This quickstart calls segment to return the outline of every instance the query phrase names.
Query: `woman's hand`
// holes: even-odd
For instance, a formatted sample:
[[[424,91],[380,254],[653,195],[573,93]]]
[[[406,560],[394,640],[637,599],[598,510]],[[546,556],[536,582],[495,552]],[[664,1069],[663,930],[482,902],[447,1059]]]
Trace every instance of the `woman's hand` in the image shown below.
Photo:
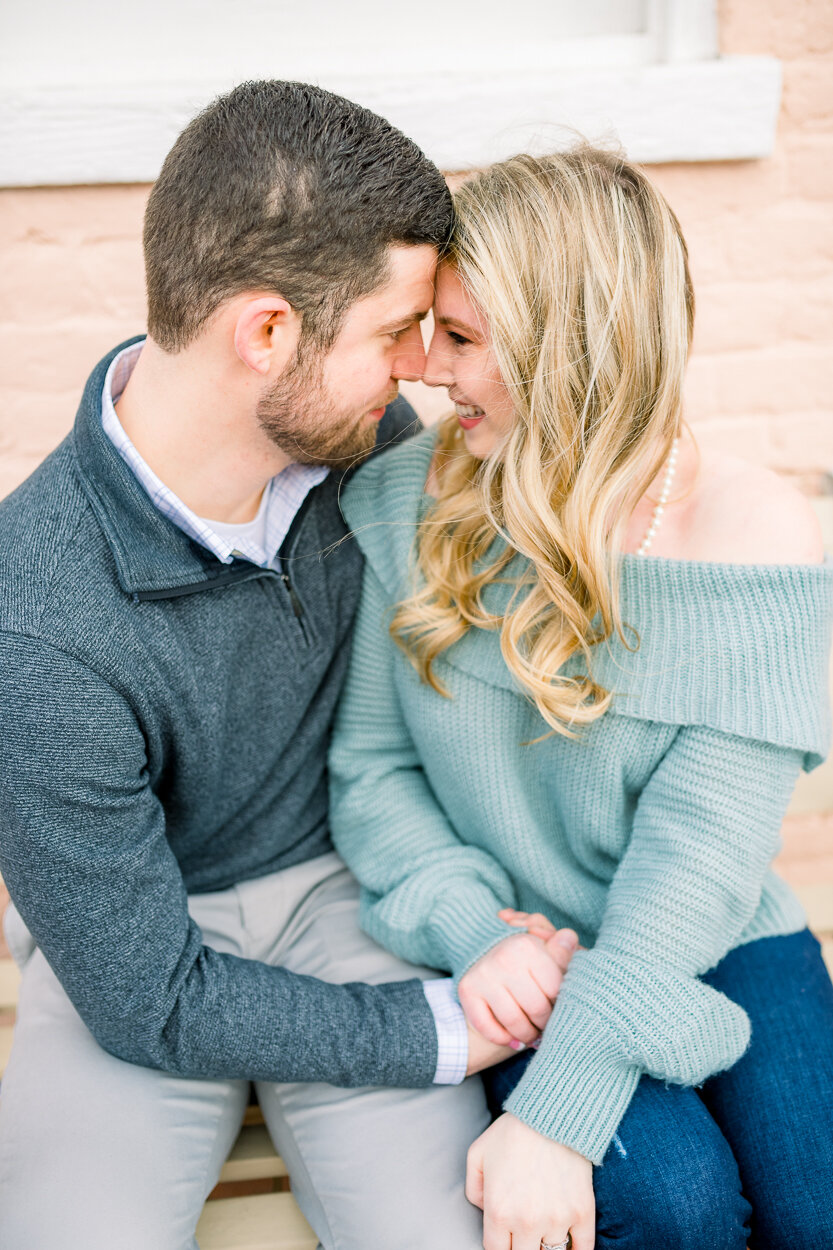
[[[509,925],[525,928],[528,932],[546,941],[550,939],[557,931],[552,922],[543,913],[528,913],[510,908],[504,908],[498,912],[499,918]],[[568,929],[564,932],[573,932]]]
[[[540,1250],[541,1242],[557,1245],[572,1236],[572,1250],[593,1250],[595,1242],[595,1205],[591,1162],[565,1145],[546,1138],[512,1115],[505,1112],[473,1144],[468,1153],[466,1197],[484,1212],[483,1250]]]
[[[489,1041],[502,1046],[520,1043],[530,1044],[538,1038],[549,1018],[566,970],[577,944],[577,937],[572,930],[554,931],[548,941],[529,934],[511,935],[494,946],[465,973],[458,985],[459,999],[469,1021]]]

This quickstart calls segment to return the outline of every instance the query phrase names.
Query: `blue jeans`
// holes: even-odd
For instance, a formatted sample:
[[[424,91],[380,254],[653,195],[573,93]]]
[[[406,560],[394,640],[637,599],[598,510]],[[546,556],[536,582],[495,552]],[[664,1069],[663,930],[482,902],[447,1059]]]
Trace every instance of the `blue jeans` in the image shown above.
[[[807,930],[790,936],[761,939],[730,952],[703,980],[745,1008],[752,1022],[752,1040],[748,1051],[731,1069],[712,1078],[699,1090],[671,1085],[643,1076],[602,1164],[593,1171],[597,1208],[597,1250],[705,1250],[802,1250],[833,1247],[833,988],[815,939]],[[484,1077],[491,1109],[496,1113],[535,1055],[528,1052],[497,1067]]]

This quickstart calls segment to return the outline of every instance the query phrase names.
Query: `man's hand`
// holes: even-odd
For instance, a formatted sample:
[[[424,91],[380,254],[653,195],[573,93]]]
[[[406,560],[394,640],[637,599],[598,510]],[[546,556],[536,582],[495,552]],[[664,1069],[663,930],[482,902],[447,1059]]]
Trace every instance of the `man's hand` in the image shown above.
[[[465,973],[458,984],[458,995],[468,1020],[489,1042],[502,1046],[521,1043],[529,1044],[536,1040],[547,1023],[567,968],[578,941],[575,932],[566,930],[554,931],[548,941],[528,933],[509,936],[492,948]]]
[[[595,1239],[595,1205],[591,1162],[566,1146],[548,1139],[512,1115],[505,1112],[473,1144],[468,1153],[466,1197],[484,1212],[483,1250],[539,1250],[542,1241],[556,1245],[572,1237],[572,1250],[593,1250]]]
[[[467,1020],[468,1038],[469,1046],[468,1053],[467,1076],[480,1072],[512,1056],[518,1052],[507,1046],[499,1046],[483,1037]]]

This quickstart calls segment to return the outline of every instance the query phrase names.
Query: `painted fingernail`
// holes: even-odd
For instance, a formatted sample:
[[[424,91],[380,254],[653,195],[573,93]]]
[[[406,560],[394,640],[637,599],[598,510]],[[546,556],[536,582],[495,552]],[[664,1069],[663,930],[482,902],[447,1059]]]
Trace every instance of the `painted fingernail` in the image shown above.
[[[509,1047],[514,1050],[520,1050],[524,1048],[524,1044],[521,1040],[513,1039],[509,1043]]]

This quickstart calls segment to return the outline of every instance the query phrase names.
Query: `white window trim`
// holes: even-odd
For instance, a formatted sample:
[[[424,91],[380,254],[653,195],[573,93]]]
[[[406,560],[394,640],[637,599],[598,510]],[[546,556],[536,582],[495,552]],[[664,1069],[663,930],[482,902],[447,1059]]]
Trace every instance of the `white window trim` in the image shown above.
[[[718,33],[717,10],[715,0],[650,0],[651,8],[650,21],[657,43],[657,54],[660,61],[673,64],[713,59],[718,55]]]
[[[577,132],[591,139],[619,143],[631,159],[644,163],[762,158],[772,153],[781,94],[781,62],[768,56],[718,56],[715,0],[651,0],[651,29],[658,60],[650,65],[621,64],[606,69],[589,65],[525,73],[389,74],[328,76],[321,84],[371,107],[413,137],[443,170],[460,170],[480,166],[522,150],[540,151],[557,147]],[[135,84],[53,88],[0,89],[0,185],[19,186],[152,182],[172,141],[194,113],[234,82],[214,80],[180,85]]]

